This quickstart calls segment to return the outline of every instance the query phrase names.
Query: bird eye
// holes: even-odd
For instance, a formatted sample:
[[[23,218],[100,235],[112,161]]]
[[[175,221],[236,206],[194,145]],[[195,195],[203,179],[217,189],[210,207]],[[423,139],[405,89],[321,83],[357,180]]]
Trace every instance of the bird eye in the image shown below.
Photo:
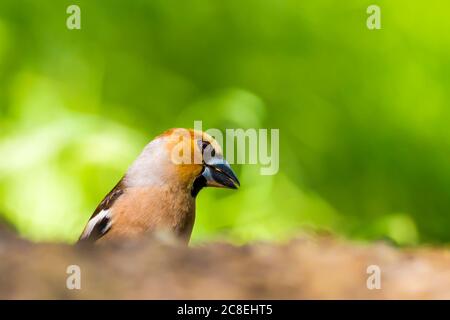
[[[205,151],[209,150],[207,151],[209,152],[211,157],[214,157],[215,155],[215,149],[211,146],[210,142],[202,140],[203,141],[199,141],[199,146],[201,143],[201,147],[203,156],[205,156]]]

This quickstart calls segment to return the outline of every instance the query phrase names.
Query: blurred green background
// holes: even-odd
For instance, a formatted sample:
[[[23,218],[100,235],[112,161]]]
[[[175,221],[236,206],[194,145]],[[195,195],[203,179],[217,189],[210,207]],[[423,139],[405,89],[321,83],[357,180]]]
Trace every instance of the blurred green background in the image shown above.
[[[44,0],[1,0],[0,5],[0,216],[23,236],[36,241],[75,241],[97,204],[119,179],[146,143],[159,133],[171,127],[192,127],[194,120],[203,120],[203,128],[280,128],[280,172],[273,176],[261,176],[257,165],[234,166],[243,185],[238,192],[210,189],[200,192],[193,243],[220,239],[240,243],[257,240],[286,240],[304,230],[324,230],[360,240],[388,239],[399,245],[450,243],[450,3],[442,0],[421,2],[401,1],[202,0],[66,1]],[[374,3],[381,7],[382,30],[367,30],[367,6]],[[77,3],[81,9],[81,30],[68,30],[66,8]]]

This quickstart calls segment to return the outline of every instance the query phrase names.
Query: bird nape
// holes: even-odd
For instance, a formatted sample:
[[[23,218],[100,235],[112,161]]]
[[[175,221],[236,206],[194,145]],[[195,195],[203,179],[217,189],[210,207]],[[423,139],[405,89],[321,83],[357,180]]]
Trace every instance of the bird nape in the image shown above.
[[[129,168],[123,177],[98,206],[89,220],[79,239],[79,243],[90,242],[102,242],[114,239],[125,238],[132,238],[156,232],[168,232],[178,238],[185,244],[189,242],[195,219],[195,199],[200,190],[207,186],[237,189],[240,184],[229,163],[225,160],[220,145],[208,134],[200,131],[189,129],[170,129],[157,137],[148,144]]]

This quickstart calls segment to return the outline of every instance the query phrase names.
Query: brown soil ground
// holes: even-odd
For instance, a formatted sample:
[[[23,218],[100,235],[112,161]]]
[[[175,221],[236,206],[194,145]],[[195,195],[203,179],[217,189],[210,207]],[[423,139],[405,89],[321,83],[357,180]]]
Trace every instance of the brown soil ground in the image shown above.
[[[384,244],[361,245],[327,237],[303,237],[282,245],[266,244],[257,244],[238,246],[217,243],[187,248],[173,245],[162,244],[151,239],[122,243],[113,243],[107,246],[83,247],[58,244],[35,244],[19,239],[5,231],[0,231],[0,298],[13,299],[19,298],[58,299],[282,299],[450,299],[450,250],[443,248],[397,249]],[[66,270],[69,265],[78,265],[81,269],[81,290],[68,290],[66,286],[67,275]],[[367,267],[371,265],[378,265],[381,271],[381,289],[368,290],[366,283],[368,276]]]

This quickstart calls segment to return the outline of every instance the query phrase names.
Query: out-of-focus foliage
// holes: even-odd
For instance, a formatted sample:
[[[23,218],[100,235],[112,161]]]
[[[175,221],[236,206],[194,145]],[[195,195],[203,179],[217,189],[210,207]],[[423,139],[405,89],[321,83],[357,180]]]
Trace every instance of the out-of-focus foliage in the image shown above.
[[[280,172],[273,176],[261,176],[256,165],[235,166],[243,186],[238,192],[206,189],[198,197],[197,222],[192,236],[195,241],[218,239],[242,242],[259,239],[280,240],[292,236],[302,228],[330,230],[357,239],[389,239],[398,244],[450,241],[450,4],[441,0],[430,0],[425,2],[397,1],[202,0],[66,1],[42,0],[1,0],[0,5],[0,215],[15,226],[23,236],[36,240],[74,241],[97,204],[121,176],[146,143],[165,129],[173,127],[192,127],[194,120],[203,120],[203,128],[280,128]],[[366,27],[366,7],[374,2],[381,6],[382,30],[369,31]],[[66,9],[71,3],[81,6],[82,30],[66,29]]]

